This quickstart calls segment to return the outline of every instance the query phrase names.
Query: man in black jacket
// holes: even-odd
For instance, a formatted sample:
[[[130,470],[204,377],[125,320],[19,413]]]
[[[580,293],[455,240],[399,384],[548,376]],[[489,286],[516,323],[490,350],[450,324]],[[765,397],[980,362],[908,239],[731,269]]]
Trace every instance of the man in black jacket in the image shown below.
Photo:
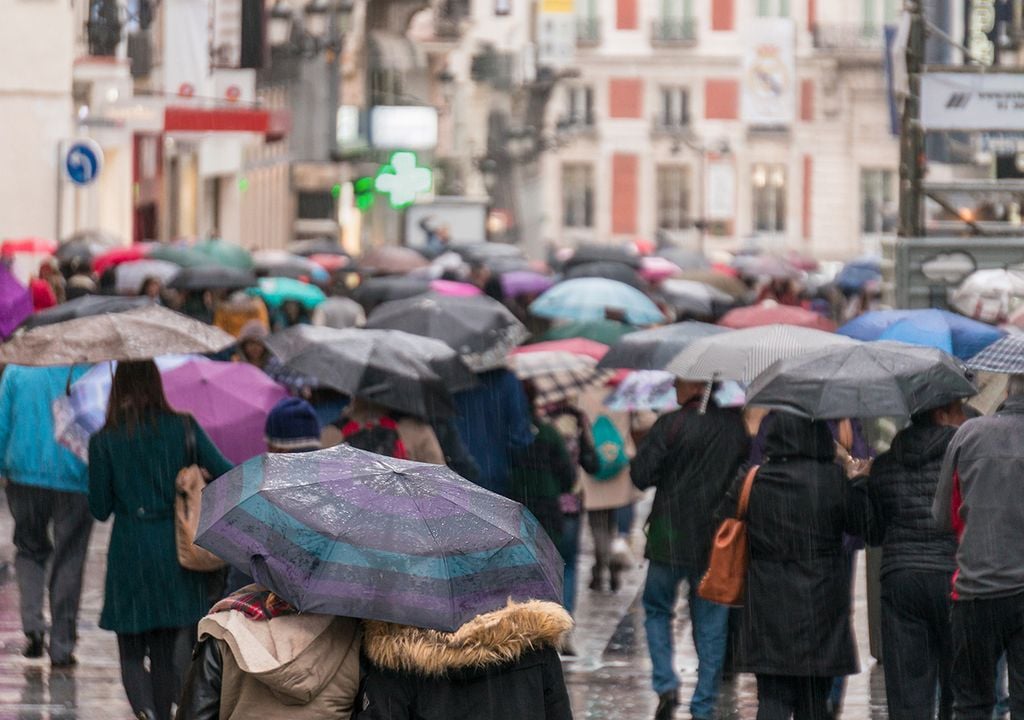
[[[895,437],[889,450],[874,462],[868,484],[873,519],[869,542],[883,547],[881,563],[883,656],[888,707],[890,720],[912,720],[935,717],[936,686],[940,687],[939,718],[952,717],[952,693],[950,678],[952,663],[952,640],[950,621],[952,580],[956,567],[957,538],[953,532],[939,529],[931,513],[944,455],[959,425],[966,419],[960,401],[914,416],[912,423]]]
[[[719,408],[712,402],[703,413],[701,407],[705,384],[677,380],[676,387],[680,410],[661,417],[641,444],[630,468],[633,484],[641,490],[653,487],[657,490],[648,522],[646,557],[650,560],[643,596],[646,635],[653,668],[652,685],[660,700],[654,720],[670,719],[678,702],[679,679],[673,667],[672,619],[680,581],[686,580],[692,631],[699,661],[697,685],[689,709],[694,720],[713,718],[726,653],[729,609],[700,599],[695,592],[706,567],[715,530],[714,515],[749,453],[749,438],[739,411]]]

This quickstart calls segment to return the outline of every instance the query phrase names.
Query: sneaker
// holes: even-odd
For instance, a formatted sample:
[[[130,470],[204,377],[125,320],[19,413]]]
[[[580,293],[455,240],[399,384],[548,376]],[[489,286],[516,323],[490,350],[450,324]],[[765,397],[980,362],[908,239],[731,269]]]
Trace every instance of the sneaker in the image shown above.
[[[26,633],[27,641],[22,653],[25,658],[36,659],[42,657],[45,649],[44,642],[44,635],[41,633]]]
[[[654,720],[670,720],[674,715],[676,709],[679,705],[677,690],[672,690],[659,695],[659,700],[656,711],[654,716]]]

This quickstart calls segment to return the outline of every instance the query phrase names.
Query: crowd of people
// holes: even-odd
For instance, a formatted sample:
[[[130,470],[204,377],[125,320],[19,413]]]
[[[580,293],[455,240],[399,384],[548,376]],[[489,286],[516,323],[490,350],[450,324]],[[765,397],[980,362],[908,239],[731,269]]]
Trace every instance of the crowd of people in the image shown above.
[[[642,600],[658,720],[671,718],[686,699],[693,720],[713,719],[725,676],[750,672],[757,677],[758,720],[825,720],[841,711],[843,678],[860,671],[850,616],[857,551],[866,545],[882,547],[882,619],[886,694],[890,719],[991,718],[998,701],[1001,663],[1008,675],[1010,712],[1024,717],[1024,548],[1024,508],[1013,486],[1024,469],[1019,440],[1024,406],[1024,377],[1011,377],[1006,401],[995,415],[968,419],[971,409],[959,401],[922,411],[886,442],[855,420],[813,421],[788,413],[747,410],[716,400],[716,383],[676,380],[676,410],[616,413],[604,408],[599,387],[545,402],[536,384],[501,366],[477,373],[477,386],[453,394],[452,418],[417,417],[376,401],[327,390],[279,361],[265,344],[272,331],[323,320],[295,301],[269,308],[251,293],[168,294],[158,280],[147,278],[139,292],[227,330],[238,342],[220,358],[255,366],[290,391],[266,416],[266,446],[271,453],[307,452],[343,444],[395,458],[449,466],[469,481],[526,505],[550,537],[565,563],[563,603],[511,603],[449,632],[302,612],[240,571],[201,573],[182,567],[175,546],[176,479],[181,468],[198,464],[214,479],[233,467],[197,421],[170,406],[154,361],[119,362],[113,377],[105,424],[89,441],[87,464],[55,439],[52,405],[86,369],[6,367],[0,380],[0,470],[14,524],[15,563],[26,658],[48,656],[56,672],[74,668],[82,579],[92,525],[113,518],[100,627],[116,634],[125,694],[138,718],[196,720],[251,717],[458,718],[572,718],[559,658],[576,654],[571,631],[580,585],[592,592],[618,592],[637,525],[635,509],[646,492],[654,495],[644,523],[646,570]],[[746,514],[750,551],[744,600],[738,610],[706,600],[698,593],[720,522],[734,516],[747,474],[754,473]],[[694,694],[684,700],[675,664],[673,620],[683,584],[699,666]],[[522,303],[502,295],[493,274],[480,270],[470,279],[528,320]],[[801,302],[789,283],[767,283],[760,292],[781,303]],[[579,555],[585,525],[593,541],[594,563],[580,580]],[[39,276],[54,295],[71,286]],[[366,320],[361,308],[344,321],[354,326]],[[44,307],[51,299],[40,285],[37,293]]]

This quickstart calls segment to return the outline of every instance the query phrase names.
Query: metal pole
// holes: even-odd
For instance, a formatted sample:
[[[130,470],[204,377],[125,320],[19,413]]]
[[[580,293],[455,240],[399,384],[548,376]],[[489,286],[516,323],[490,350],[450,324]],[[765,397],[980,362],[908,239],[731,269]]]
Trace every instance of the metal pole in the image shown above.
[[[900,220],[899,237],[922,237],[924,233],[922,208],[923,204],[922,181],[924,158],[923,134],[919,123],[920,101],[920,77],[924,58],[925,42],[925,21],[922,4],[917,0],[908,0],[906,8],[912,18],[906,56],[909,87],[909,92],[905,101],[901,124],[900,165]]]

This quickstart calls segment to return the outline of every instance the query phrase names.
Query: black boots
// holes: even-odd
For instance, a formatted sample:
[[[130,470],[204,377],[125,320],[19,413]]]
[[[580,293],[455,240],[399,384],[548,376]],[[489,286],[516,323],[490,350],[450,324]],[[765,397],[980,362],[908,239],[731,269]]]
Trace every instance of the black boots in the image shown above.
[[[44,638],[43,633],[26,633],[27,642],[23,651],[23,656],[27,658],[36,659],[42,657],[45,649]]]
[[[676,709],[679,705],[677,690],[672,690],[659,695],[659,700],[655,714],[654,720],[670,720],[672,719]]]

